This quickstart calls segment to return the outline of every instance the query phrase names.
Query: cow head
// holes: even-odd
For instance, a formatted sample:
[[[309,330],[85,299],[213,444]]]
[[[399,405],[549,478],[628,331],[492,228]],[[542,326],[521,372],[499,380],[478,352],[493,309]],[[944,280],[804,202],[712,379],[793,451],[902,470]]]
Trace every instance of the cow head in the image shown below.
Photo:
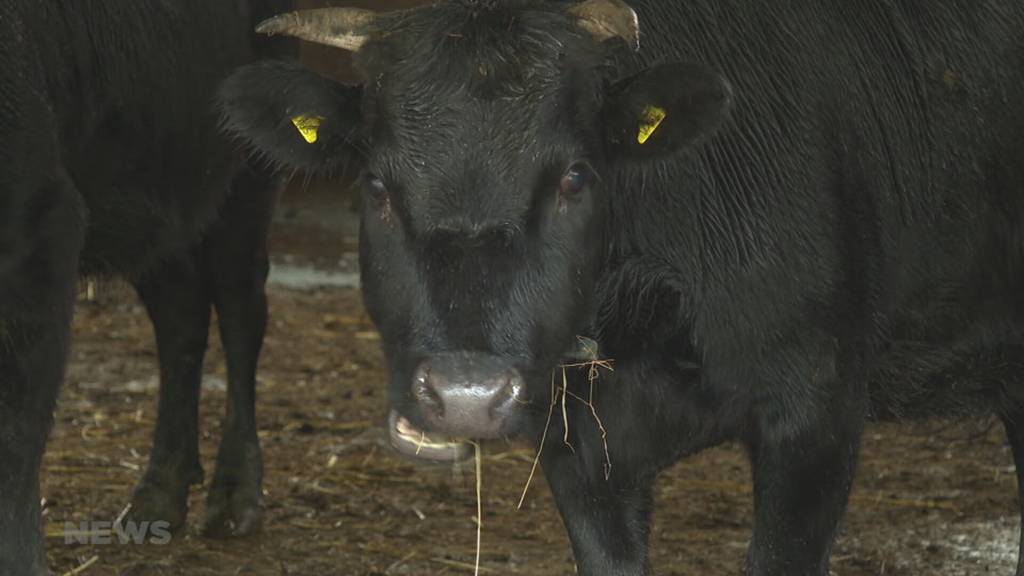
[[[460,438],[492,438],[520,432],[531,405],[546,413],[550,372],[572,355],[591,324],[594,288],[603,265],[609,195],[631,192],[614,188],[618,168],[676,152],[709,131],[719,120],[729,102],[729,89],[722,78],[698,65],[671,63],[648,68],[621,79],[614,63],[629,60],[641,41],[637,14],[621,0],[564,3],[539,0],[453,0],[418,9],[382,14],[352,9],[311,10],[279,16],[260,25],[261,32],[287,34],[353,51],[364,81],[358,88],[339,85],[292,63],[262,63],[240,70],[223,86],[222,97],[228,130],[248,141],[260,155],[284,167],[328,172],[342,169],[354,155],[362,156],[361,270],[366,307],[380,330],[390,374],[391,428],[396,447],[441,459],[450,444],[430,442],[428,433]]]

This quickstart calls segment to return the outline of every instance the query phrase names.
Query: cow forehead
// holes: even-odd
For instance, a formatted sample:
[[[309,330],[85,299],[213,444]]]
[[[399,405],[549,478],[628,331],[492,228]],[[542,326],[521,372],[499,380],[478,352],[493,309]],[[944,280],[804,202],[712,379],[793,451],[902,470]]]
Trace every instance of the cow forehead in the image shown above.
[[[546,174],[580,154],[567,123],[549,119],[544,113],[544,106],[534,103],[529,111],[522,102],[465,100],[454,104],[439,112],[427,114],[419,112],[393,121],[387,144],[374,147],[371,159],[371,169],[400,184],[405,206],[418,221],[416,226],[426,228],[453,217],[469,222],[501,222],[514,224],[522,220],[529,208],[536,187],[542,183]]]
[[[463,94],[444,93],[430,97],[399,97],[384,105],[390,112],[379,116],[373,129],[381,143],[405,154],[454,156],[463,160],[476,156],[518,157],[527,153],[539,143],[539,138],[552,138],[557,131],[568,127],[569,119],[562,117],[564,111],[554,97],[533,99],[519,98],[496,101],[486,101]]]
[[[573,90],[553,85],[522,96],[494,99],[482,98],[463,84],[439,84],[420,90],[412,89],[399,78],[392,78],[372,96],[367,131],[370,136],[371,163],[388,163],[383,168],[397,172],[432,173],[456,177],[468,167],[481,168],[506,179],[513,178],[553,155],[573,153],[575,135],[579,130],[578,102]]]

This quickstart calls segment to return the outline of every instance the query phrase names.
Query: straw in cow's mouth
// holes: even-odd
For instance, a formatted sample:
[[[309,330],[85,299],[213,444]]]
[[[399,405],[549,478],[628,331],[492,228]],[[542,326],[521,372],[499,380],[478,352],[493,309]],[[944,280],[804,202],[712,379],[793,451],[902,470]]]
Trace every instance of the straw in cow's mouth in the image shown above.
[[[429,434],[417,428],[406,418],[391,410],[388,423],[390,443],[400,454],[421,460],[439,463],[451,463],[458,462],[468,459],[473,453],[472,443],[449,438],[440,438]]]

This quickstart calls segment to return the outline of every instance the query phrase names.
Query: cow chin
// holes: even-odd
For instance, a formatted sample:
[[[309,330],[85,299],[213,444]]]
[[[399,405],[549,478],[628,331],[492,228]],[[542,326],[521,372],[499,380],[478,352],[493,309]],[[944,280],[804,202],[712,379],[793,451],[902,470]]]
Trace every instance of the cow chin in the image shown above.
[[[401,455],[423,461],[443,464],[463,461],[472,456],[474,452],[473,445],[471,441],[434,433],[428,433],[414,426],[408,418],[399,414],[396,409],[391,409],[388,421],[389,440],[393,448]]]

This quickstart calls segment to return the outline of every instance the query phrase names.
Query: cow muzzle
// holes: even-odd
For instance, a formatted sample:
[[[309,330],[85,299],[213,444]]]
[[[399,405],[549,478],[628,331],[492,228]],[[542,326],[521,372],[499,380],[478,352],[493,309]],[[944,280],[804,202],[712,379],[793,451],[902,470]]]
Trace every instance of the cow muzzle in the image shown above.
[[[482,439],[498,438],[503,435],[506,423],[513,414],[524,393],[524,382],[519,372],[504,360],[488,355],[468,353],[461,353],[434,357],[422,363],[414,373],[411,392],[428,430],[459,438]]]
[[[433,356],[421,363],[413,373],[410,394],[423,425],[423,430],[416,429],[408,419],[392,411],[390,422],[392,444],[402,453],[424,459],[441,461],[458,460],[467,455],[466,443],[454,439],[492,439],[508,435],[511,421],[520,405],[524,404],[525,383],[519,371],[506,360],[489,355],[474,353],[458,353]]]

